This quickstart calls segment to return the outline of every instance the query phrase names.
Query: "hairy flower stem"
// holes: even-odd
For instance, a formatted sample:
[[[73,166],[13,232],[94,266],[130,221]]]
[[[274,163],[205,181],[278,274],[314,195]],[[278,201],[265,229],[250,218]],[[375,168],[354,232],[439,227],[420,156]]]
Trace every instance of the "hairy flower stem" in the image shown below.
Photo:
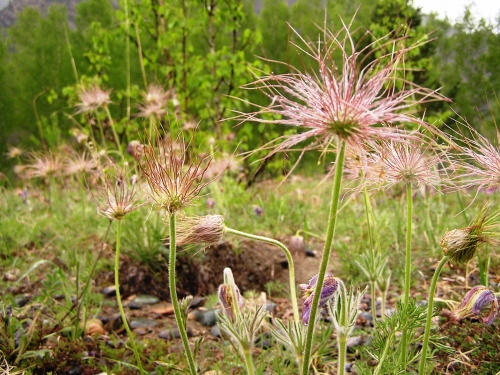
[[[334,176],[332,192],[327,230],[323,254],[320,265],[317,281],[317,286],[322,287],[324,282],[325,276],[329,261],[336,225],[343,170],[345,155],[345,140],[340,140],[335,166],[336,170]],[[309,375],[309,370],[315,325],[321,293],[315,293],[311,307],[308,329],[306,335],[304,354],[303,368],[302,375]]]
[[[251,351],[249,350],[245,350],[244,353],[244,358],[247,375],[253,375],[255,374],[253,365]]]
[[[387,293],[386,291],[382,291],[381,294],[381,320],[384,321],[386,317],[386,303]],[[375,322],[375,319],[374,320]]]
[[[338,365],[337,374],[340,375],[345,375],[345,367],[347,351],[347,336],[342,336],[337,338],[338,343],[338,357],[339,355],[338,361]]]
[[[433,312],[433,302],[434,298],[435,290],[439,276],[444,265],[445,265],[449,258],[448,256],[444,256],[441,260],[434,273],[429,292],[428,302],[428,306],[424,337],[422,345],[421,355],[419,367],[419,374],[425,375],[425,368],[427,360],[427,351],[430,333],[431,323]]]
[[[374,326],[375,328],[377,324],[377,319],[376,300],[376,282],[374,281],[370,281],[370,285],[371,303],[371,308]],[[382,309],[382,313],[383,315],[383,311]]]
[[[405,272],[404,295],[403,305],[407,307],[409,303],[410,292],[411,274],[411,249],[412,227],[412,212],[413,208],[412,195],[412,187],[411,183],[406,183],[407,205],[407,226],[406,241]],[[403,331],[401,343],[401,353],[400,364],[402,369],[405,370],[406,366],[407,351],[408,339],[408,332],[406,328]]]
[[[140,356],[134,339],[126,318],[121,299],[120,291],[119,274],[119,262],[121,242],[121,222],[119,219],[117,222],[117,236],[116,240],[115,261],[115,279],[116,297],[118,306],[123,324],[125,328],[131,344],[136,359],[140,374],[146,374],[143,368]]]
[[[171,212],[169,216],[170,243],[169,262],[169,283],[170,293],[176,321],[183,344],[186,357],[188,361],[189,369],[191,375],[196,375],[197,373],[193,355],[190,348],[184,320],[181,312],[176,289],[176,276],[175,272],[176,258],[176,219],[175,212]]]
[[[299,313],[297,299],[295,283],[295,277],[294,264],[291,252],[289,250],[284,244],[279,241],[266,237],[251,234],[244,232],[239,231],[231,228],[225,227],[225,233],[233,234],[236,235],[254,240],[266,243],[277,246],[282,249],[286,256],[288,262],[289,270],[289,285],[295,323],[299,323],[300,318]]]
[[[118,135],[116,131],[112,117],[108,107],[106,106],[105,108],[110,124],[118,151],[120,155],[122,160],[125,160]]]

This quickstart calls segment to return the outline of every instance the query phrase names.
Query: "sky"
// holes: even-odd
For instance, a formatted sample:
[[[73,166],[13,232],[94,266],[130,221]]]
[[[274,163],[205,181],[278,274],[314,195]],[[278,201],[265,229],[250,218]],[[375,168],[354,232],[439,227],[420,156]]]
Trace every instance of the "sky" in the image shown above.
[[[444,18],[447,16],[452,22],[463,16],[466,5],[473,4],[471,9],[473,14],[476,18],[484,18],[494,24],[496,17],[500,16],[500,0],[413,0],[414,7],[422,8],[423,13],[429,13],[433,12],[438,13],[439,18]]]

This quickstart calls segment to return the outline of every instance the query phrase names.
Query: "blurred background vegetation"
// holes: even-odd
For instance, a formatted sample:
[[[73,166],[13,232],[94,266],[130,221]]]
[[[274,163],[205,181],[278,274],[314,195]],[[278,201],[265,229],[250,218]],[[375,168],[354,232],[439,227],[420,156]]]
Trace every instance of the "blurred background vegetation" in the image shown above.
[[[494,119],[500,110],[496,96],[500,91],[500,33],[500,17],[495,25],[474,18],[466,10],[461,21],[454,24],[423,13],[407,0],[299,0],[290,4],[283,0],[264,0],[255,3],[250,0],[119,0],[86,0],[79,2],[67,0],[69,14],[64,1],[40,8],[27,6],[17,15],[15,22],[3,22],[0,41],[0,137],[1,171],[9,174],[14,161],[3,157],[10,145],[28,149],[54,148],[71,141],[74,131],[90,120],[75,110],[79,88],[95,83],[112,91],[110,107],[122,145],[142,137],[150,122],[137,116],[137,105],[150,84],[158,84],[171,92],[174,98],[168,113],[161,121],[165,127],[191,128],[198,125],[196,136],[202,145],[214,138],[219,150],[231,153],[253,150],[286,131],[295,131],[234,120],[220,121],[235,116],[235,111],[248,112],[257,110],[246,103],[267,104],[266,98],[256,90],[244,90],[241,86],[253,81],[259,71],[281,73],[311,65],[287,41],[302,43],[289,27],[287,21],[304,40],[317,40],[323,26],[335,30],[341,27],[339,16],[348,23],[356,13],[351,29],[356,43],[362,47],[393,30],[396,35],[407,35],[407,44],[417,44],[430,38],[434,40],[415,49],[405,63],[407,78],[421,85],[440,90],[454,103],[433,103],[422,109],[426,119],[441,127],[452,126],[463,117],[481,132],[496,133]],[[266,166],[273,173],[280,173],[293,163],[293,157],[278,156]],[[245,165],[247,175],[257,175],[261,165],[252,165],[249,160]],[[261,58],[289,63],[286,65],[267,61]]]

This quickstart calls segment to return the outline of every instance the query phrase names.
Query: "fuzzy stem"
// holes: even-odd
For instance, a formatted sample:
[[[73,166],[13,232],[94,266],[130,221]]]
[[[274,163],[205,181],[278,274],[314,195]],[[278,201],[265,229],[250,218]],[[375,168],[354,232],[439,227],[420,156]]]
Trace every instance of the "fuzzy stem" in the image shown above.
[[[386,304],[387,292],[385,291],[381,291],[381,320],[384,321],[386,317],[385,315],[386,313]]]
[[[126,316],[123,307],[121,299],[120,291],[119,274],[119,262],[121,242],[121,222],[119,219],[117,222],[117,236],[116,240],[115,261],[115,265],[114,269],[115,275],[115,279],[116,297],[118,306],[123,324],[125,328],[131,344],[139,369],[141,375],[146,373],[143,368],[140,356],[132,333],[128,324]]]
[[[419,375],[425,375],[425,369],[427,358],[427,350],[429,339],[430,333],[431,323],[433,312],[433,305],[434,295],[437,283],[437,281],[443,267],[450,257],[444,256],[441,260],[434,273],[429,292],[428,303],[427,317],[426,321],[424,337],[422,345],[421,356],[419,368]]]
[[[244,353],[244,358],[246,370],[248,375],[254,375],[255,372],[254,371],[252,359],[250,350],[245,350]]]
[[[337,374],[340,375],[345,375],[345,367],[347,351],[347,336],[343,336],[339,337],[338,338],[338,365]]]
[[[231,228],[225,227],[225,233],[233,234],[236,235],[254,240],[274,245],[279,247],[285,254],[288,262],[289,270],[289,285],[292,303],[294,318],[295,323],[299,323],[299,314],[295,284],[295,277],[294,264],[291,252],[289,250],[284,244],[277,240],[262,236],[255,235],[233,229]]]
[[[183,344],[186,357],[188,361],[189,369],[191,375],[196,375],[197,373],[193,355],[190,348],[185,324],[183,320],[183,316],[181,312],[176,289],[176,276],[175,272],[176,258],[176,220],[175,211],[169,214],[170,247],[169,258],[169,283],[170,293],[176,321]]]
[[[336,168],[333,183],[327,231],[322,259],[320,264],[317,282],[317,286],[321,289],[323,285],[332,247],[333,239],[335,231],[341,186],[343,169],[345,154],[345,141],[340,139],[339,146],[340,146],[337,155],[335,167]],[[309,375],[309,369],[312,347],[315,325],[320,297],[321,293],[314,293],[314,296],[311,308],[309,323],[306,335],[304,354],[303,368],[302,375]]]
[[[370,281],[371,302],[371,307],[373,320],[374,326],[376,326],[377,320],[376,301],[376,282],[374,281]]]
[[[408,307],[410,294],[411,274],[411,249],[412,227],[412,211],[413,207],[412,203],[412,187],[411,183],[407,183],[406,187],[407,201],[407,222],[406,245],[405,268],[404,298],[403,302],[404,308]],[[401,343],[401,354],[400,363],[403,370],[406,368],[406,362],[408,339],[408,330],[404,328]]]

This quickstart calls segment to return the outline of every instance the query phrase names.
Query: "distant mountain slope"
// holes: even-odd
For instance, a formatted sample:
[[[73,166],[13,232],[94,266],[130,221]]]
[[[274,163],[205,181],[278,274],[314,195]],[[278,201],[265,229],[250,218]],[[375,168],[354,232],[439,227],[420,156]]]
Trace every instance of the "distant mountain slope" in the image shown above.
[[[66,5],[68,13],[69,23],[73,26],[76,13],[76,5],[83,0],[11,0],[6,7],[0,10],[0,28],[8,28],[14,24],[18,14],[26,7],[35,7],[41,10],[42,14],[46,14],[51,5],[56,4]]]

